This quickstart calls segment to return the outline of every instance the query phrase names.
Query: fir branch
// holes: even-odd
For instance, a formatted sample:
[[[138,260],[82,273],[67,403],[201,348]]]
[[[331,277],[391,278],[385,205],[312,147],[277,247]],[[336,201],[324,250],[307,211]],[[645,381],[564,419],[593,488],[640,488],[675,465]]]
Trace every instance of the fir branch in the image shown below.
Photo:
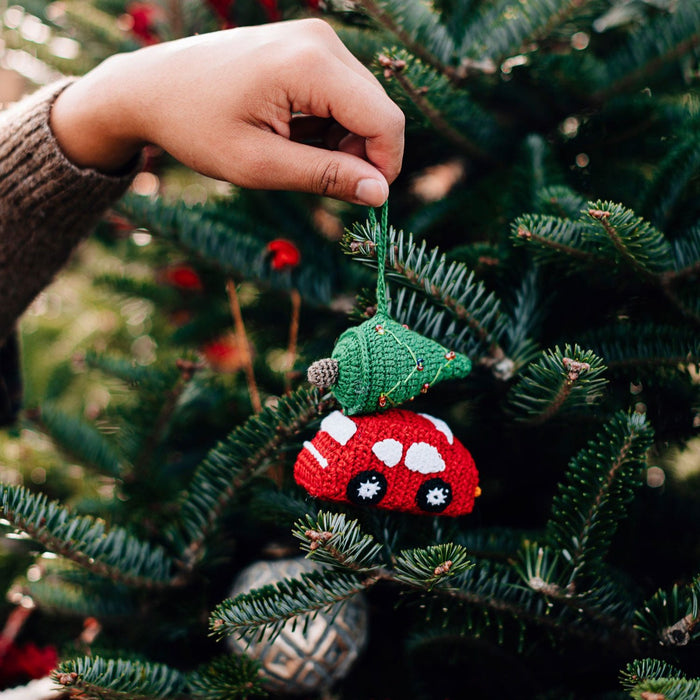
[[[89,367],[98,369],[108,375],[122,381],[131,387],[138,387],[155,395],[161,396],[172,385],[176,372],[176,366],[160,367],[138,365],[131,359],[98,353],[91,350],[84,355],[84,362]]]
[[[454,51],[454,45],[445,28],[440,24],[438,15],[425,4],[403,0],[359,0],[359,3],[372,18],[397,38],[408,51],[454,82],[458,82],[458,76],[455,70],[448,62]],[[438,48],[437,52],[432,51],[427,47],[432,46]]]
[[[245,655],[239,654],[233,654],[215,658],[187,676],[187,687],[193,698],[204,700],[245,700],[251,696],[264,694],[260,672],[260,663]]]
[[[128,465],[124,456],[94,425],[74,416],[69,415],[50,402],[44,402],[37,412],[28,412],[27,417],[35,423],[37,427],[47,434],[64,454],[78,461],[83,465],[113,477],[122,477]]]
[[[514,3],[510,0],[499,0],[495,2],[483,4],[479,13],[466,30],[458,50],[458,56],[483,61],[486,57],[498,67],[507,57],[524,51],[527,44],[549,38],[554,30],[569,20],[572,16],[581,11],[588,0],[541,0],[525,3]]]
[[[493,154],[503,146],[503,134],[493,115],[478,104],[467,90],[455,87],[442,75],[406,51],[393,49],[379,56],[379,62],[384,68],[385,85],[390,94],[404,108],[409,126],[416,125],[435,126],[440,135],[472,159],[487,163],[497,160]]]
[[[700,276],[700,225],[697,225],[688,232],[673,241],[673,251],[675,262],[675,270],[665,274],[672,278],[672,282],[687,280],[689,278]]]
[[[388,278],[419,291],[437,307],[446,309],[456,320],[467,325],[477,341],[486,348],[491,358],[504,359],[505,353],[498,343],[506,320],[501,314],[499,301],[493,292],[489,293],[485,287],[463,263],[451,262],[437,248],[429,249],[424,241],[417,245],[412,235],[405,236],[403,231],[397,232],[393,227],[389,227],[388,256],[386,273]],[[343,240],[343,245],[347,253],[359,261],[372,267],[376,267],[376,230],[368,223],[360,225],[356,223]]]
[[[177,671],[162,664],[118,659],[104,659],[98,656],[90,657],[86,656],[62,662],[51,675],[53,680],[66,691],[70,692],[71,696],[104,700],[152,700],[156,698],[166,698],[174,700],[181,696],[185,686],[185,677]]]
[[[560,484],[553,502],[551,515],[547,527],[548,538],[561,552],[571,566],[570,583],[574,585],[581,576],[591,573],[604,557],[620,520],[624,517],[627,504],[632,500],[635,490],[641,483],[640,473],[644,465],[646,452],[651,444],[653,433],[644,416],[636,413],[627,415],[621,412],[614,415],[605,425],[600,433],[570,461],[564,480]]]
[[[215,608],[210,617],[210,629],[217,640],[233,635],[250,640],[265,638],[269,642],[280,633],[287,621],[304,616],[304,620],[297,620],[295,624],[307,624],[309,619],[322,611],[329,611],[336,605],[352,598],[359,593],[375,584],[378,579],[374,576],[359,577],[355,575],[325,570],[302,574],[299,579],[285,579],[273,585],[266,586],[224,601]]]
[[[630,210],[621,205],[610,202],[589,202],[587,213],[598,224],[598,228],[603,230],[612,247],[607,246],[611,254],[616,253],[619,261],[625,263],[641,277],[648,281],[654,281],[656,273],[664,272],[672,267],[671,247],[662,234],[647,222]],[[606,240],[598,235],[598,240],[602,243]]]
[[[662,67],[688,54],[700,44],[700,6],[693,0],[678,0],[674,5],[673,11],[659,16],[637,32],[631,33],[624,46],[608,57],[606,61],[608,68],[607,85],[598,89],[592,96],[592,101],[597,104],[603,103],[615,95],[627,92],[632,88],[652,76],[660,74]]]
[[[540,425],[550,420],[555,416],[583,407],[590,406],[600,399],[607,380],[601,376],[605,369],[603,362],[590,350],[585,351],[576,344],[573,348],[567,344],[562,351],[558,346],[553,350],[542,351],[538,361],[530,363],[519,382],[512,387],[509,398],[509,409],[516,419],[530,425]]]
[[[582,619],[578,609],[568,605],[553,607],[553,603],[547,603],[539,593],[518,584],[515,578],[518,574],[516,568],[494,562],[482,561],[462,575],[453,587],[436,590],[441,596],[451,598],[455,605],[461,604],[475,608],[487,616],[487,625],[492,622],[489,616],[495,616],[496,620],[505,616],[526,625],[530,624],[561,638],[565,637],[609,647],[619,653],[623,646],[630,651],[637,651],[638,641],[634,628],[615,618],[610,625],[603,627],[599,624],[601,618],[595,621]],[[473,618],[465,619],[464,613],[457,608],[451,611],[458,615],[460,627],[472,630],[479,622]],[[437,598],[433,604],[444,611],[444,602]],[[445,613],[440,615],[443,625],[447,625],[449,618]]]
[[[268,460],[278,454],[284,443],[291,439],[321,413],[332,408],[331,401],[322,405],[322,400],[317,390],[302,389],[280,399],[275,406],[265,408],[258,414],[252,416],[209,452],[197,469],[181,507],[182,525],[189,539],[189,543],[182,555],[184,570],[190,572],[201,556],[204,543],[215,528],[226,506],[235,498],[236,492],[265,466]]]
[[[593,585],[582,591],[577,591],[575,583],[571,577],[571,562],[564,559],[560,552],[548,546],[543,546],[535,542],[524,542],[516,566],[523,580],[530,589],[550,600],[569,608],[581,618],[611,632],[619,629],[621,634],[626,634],[631,645],[635,645],[638,641],[632,626],[621,624],[632,620],[633,610],[626,604],[629,591],[613,585],[607,579],[605,584]]]
[[[147,228],[151,233],[175,243],[191,253],[195,253],[229,274],[255,279],[275,289],[297,289],[307,301],[315,305],[325,305],[330,302],[334,280],[332,268],[325,259],[324,265],[313,263],[310,255],[303,256],[303,263],[288,274],[281,274],[270,265],[265,242],[280,236],[278,231],[267,230],[259,221],[254,222],[246,217],[245,213],[231,215],[226,223],[220,222],[204,207],[188,207],[182,204],[169,205],[159,199],[152,200],[134,195],[126,195],[116,206],[116,210],[135,225]]]
[[[434,129],[467,156],[475,160],[490,163],[494,162],[493,157],[485,151],[474,141],[466,136],[459,130],[453,127],[442,114],[431,102],[422,86],[418,87],[400,70],[394,70],[393,75],[405,92]]]
[[[654,680],[664,678],[685,678],[685,674],[681,670],[662,660],[651,658],[646,658],[633,661],[627,664],[625,668],[620,674],[620,682],[623,687],[628,690],[632,690],[640,683],[650,680]]]
[[[646,191],[642,196],[639,208],[655,225],[664,229],[668,228],[674,211],[683,204],[682,196],[688,187],[692,179],[697,176],[700,165],[700,140],[697,127],[677,143],[655,170],[653,179]]]
[[[536,193],[536,203],[535,207],[538,213],[542,215],[551,215],[565,219],[578,217],[586,202],[584,197],[568,187],[561,185],[554,185],[540,188]]]
[[[668,648],[685,647],[690,641],[700,638],[700,577],[697,577],[691,584],[682,586],[674,585],[670,592],[660,589],[649,599],[642,606],[636,613],[636,627],[646,639],[653,640]]]
[[[533,249],[535,259],[545,262],[568,261],[574,270],[579,268],[574,262],[582,262],[591,267],[611,266],[612,262],[609,258],[598,255],[586,239],[587,225],[583,222],[551,216],[526,214],[516,219],[512,226],[511,240],[517,245],[525,245]]]
[[[447,543],[428,547],[420,549],[403,550],[397,555],[392,578],[403,583],[430,591],[437,588],[443,589],[449,586],[451,577],[460,576],[474,566],[473,562],[468,559],[467,551],[463,546],[452,543]]]
[[[383,548],[371,535],[363,533],[357,520],[348,520],[345,514],[322,511],[315,516],[307,515],[295,523],[293,535],[301,541],[301,548],[308,553],[308,557],[323,563],[342,567],[356,573],[363,573],[374,571],[380,565],[379,556]]]
[[[653,371],[658,368],[671,368],[700,363],[700,338],[697,332],[692,329],[646,323],[634,325],[634,329],[628,324],[620,324],[601,328],[583,335],[580,341],[604,358],[609,371]]]
[[[197,371],[202,365],[194,362],[180,359],[175,363],[179,374],[176,381],[161,398],[160,409],[154,424],[141,447],[140,451],[134,460],[134,472],[139,473],[145,470],[146,466],[150,464],[156,450],[166,435],[173,415],[181,397]]]
[[[0,512],[13,526],[22,531],[51,551],[97,574],[133,587],[160,588],[171,585],[172,561],[161,547],[140,541],[119,526],[107,530],[104,522],[89,516],[77,516],[55,502],[51,502],[43,495],[32,494],[22,487],[0,485]]]
[[[660,678],[642,681],[631,690],[630,695],[634,700],[696,700],[700,695],[700,679],[696,678],[692,679],[682,678]]]
[[[41,610],[55,614],[75,616],[82,618],[92,616],[100,618],[109,617],[126,617],[135,613],[136,607],[132,599],[125,593],[114,587],[107,591],[93,591],[77,585],[63,581],[55,576],[47,576],[38,581],[27,583],[25,587],[26,592]]]

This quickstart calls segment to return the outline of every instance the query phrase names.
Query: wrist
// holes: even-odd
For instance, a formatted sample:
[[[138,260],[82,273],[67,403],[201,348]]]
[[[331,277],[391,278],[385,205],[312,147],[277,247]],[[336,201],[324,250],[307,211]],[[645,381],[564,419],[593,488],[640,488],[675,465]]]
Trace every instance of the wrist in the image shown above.
[[[50,127],[59,146],[69,161],[82,168],[91,168],[107,174],[119,173],[132,163],[145,144],[130,126],[128,97],[123,98],[113,71],[105,70],[101,67],[67,87],[55,100],[50,115]]]

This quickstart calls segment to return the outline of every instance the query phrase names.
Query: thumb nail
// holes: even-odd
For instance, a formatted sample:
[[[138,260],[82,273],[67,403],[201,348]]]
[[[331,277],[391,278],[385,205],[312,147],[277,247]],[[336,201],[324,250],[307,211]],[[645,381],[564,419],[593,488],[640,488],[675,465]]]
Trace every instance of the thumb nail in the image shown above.
[[[366,205],[376,207],[382,205],[386,200],[388,196],[388,189],[387,185],[379,180],[373,179],[361,179],[358,183],[355,193],[356,199]]]

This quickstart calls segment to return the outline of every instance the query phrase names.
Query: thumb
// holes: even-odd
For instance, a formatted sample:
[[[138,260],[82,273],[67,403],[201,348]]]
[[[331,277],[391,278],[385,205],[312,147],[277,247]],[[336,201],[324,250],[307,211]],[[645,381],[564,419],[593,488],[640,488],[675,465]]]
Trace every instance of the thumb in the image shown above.
[[[238,152],[238,161],[246,164],[248,176],[236,183],[246,187],[262,189],[279,189],[313,193],[363,205],[377,207],[385,202],[389,193],[389,186],[383,174],[369,162],[355,155],[339,151],[331,151],[291,141],[273,132],[259,131],[256,137],[255,154],[250,159]]]

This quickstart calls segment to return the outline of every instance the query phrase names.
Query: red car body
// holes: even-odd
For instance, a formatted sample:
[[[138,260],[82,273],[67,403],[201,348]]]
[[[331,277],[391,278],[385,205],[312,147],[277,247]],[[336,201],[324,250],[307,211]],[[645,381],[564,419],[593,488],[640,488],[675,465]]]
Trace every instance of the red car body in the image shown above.
[[[313,496],[324,499],[414,513],[453,516],[457,516],[472,512],[475,497],[479,495],[478,473],[470,453],[454,436],[445,422],[428,415],[392,408],[384,413],[349,417],[337,410],[325,417],[318,432],[311,442],[306,442],[296,461],[294,472],[296,481]]]

